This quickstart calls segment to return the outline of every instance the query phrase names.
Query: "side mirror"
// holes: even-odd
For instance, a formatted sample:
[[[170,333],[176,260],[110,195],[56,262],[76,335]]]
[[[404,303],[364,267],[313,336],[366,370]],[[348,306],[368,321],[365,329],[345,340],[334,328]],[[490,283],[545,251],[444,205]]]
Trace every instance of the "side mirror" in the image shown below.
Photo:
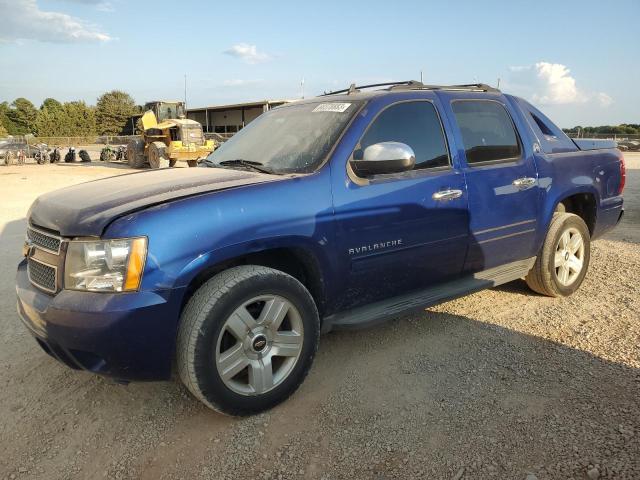
[[[349,161],[351,166],[356,175],[360,177],[366,177],[381,174],[388,174],[404,172],[413,169],[415,162],[415,154],[412,148],[403,143],[397,142],[381,142],[367,147],[364,151],[358,150],[354,153],[353,160]]]

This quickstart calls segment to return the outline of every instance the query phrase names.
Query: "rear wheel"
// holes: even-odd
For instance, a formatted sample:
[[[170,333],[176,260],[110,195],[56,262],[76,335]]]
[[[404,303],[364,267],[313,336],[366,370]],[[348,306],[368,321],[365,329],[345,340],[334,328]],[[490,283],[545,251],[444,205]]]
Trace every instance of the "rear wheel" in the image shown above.
[[[152,169],[165,168],[170,167],[169,160],[165,154],[166,146],[163,142],[154,142],[149,145],[148,154],[149,164]]]
[[[545,241],[533,267],[525,279],[529,287],[538,293],[553,297],[570,295],[579,288],[587,272],[590,260],[590,234],[585,222],[578,215],[566,213],[556,213],[551,222]]]
[[[230,415],[247,415],[268,409],[287,399],[299,386],[308,373],[317,349],[319,334],[319,317],[313,298],[300,282],[283,272],[260,266],[241,266],[222,272],[205,283],[188,302],[182,315],[177,344],[178,371],[183,382],[194,395],[211,408]]]
[[[128,142],[126,152],[126,156],[128,165],[133,168],[142,168],[145,166],[146,162],[144,155],[144,141],[141,139],[133,139]]]
[[[197,167],[198,163],[198,160],[188,160],[187,163],[189,167]]]
[[[14,152],[10,151],[7,151],[5,154],[5,164],[8,166],[15,165],[16,161]]]

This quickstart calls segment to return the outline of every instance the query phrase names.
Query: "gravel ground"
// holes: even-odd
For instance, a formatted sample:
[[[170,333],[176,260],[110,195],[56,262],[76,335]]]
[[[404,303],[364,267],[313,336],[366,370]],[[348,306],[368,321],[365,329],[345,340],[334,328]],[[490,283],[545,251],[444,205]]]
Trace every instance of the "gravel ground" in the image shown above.
[[[289,401],[267,413],[244,419],[227,418],[209,411],[176,383],[117,385],[92,375],[68,370],[42,352],[18,320],[12,281],[22,242],[28,205],[39,194],[61,186],[129,171],[97,165],[0,167],[3,203],[0,213],[0,316],[0,479],[29,478],[267,479],[316,478],[320,479],[465,478],[555,479],[640,478],[640,155],[627,154],[628,176],[625,222],[606,239],[594,243],[591,269],[581,289],[569,299],[551,299],[530,293],[522,281],[453,301],[416,315],[365,331],[332,333],[323,337],[315,364],[303,386]]]

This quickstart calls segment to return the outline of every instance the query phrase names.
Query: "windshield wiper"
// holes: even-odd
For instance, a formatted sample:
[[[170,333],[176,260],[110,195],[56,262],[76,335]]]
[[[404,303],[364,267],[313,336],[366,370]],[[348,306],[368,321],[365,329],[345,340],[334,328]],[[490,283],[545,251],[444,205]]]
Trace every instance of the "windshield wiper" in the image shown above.
[[[272,174],[276,173],[273,170],[263,165],[262,163],[258,162],[241,159],[236,159],[232,160],[228,160],[222,161],[217,165],[224,166],[235,166],[237,165],[249,168],[262,173]]]

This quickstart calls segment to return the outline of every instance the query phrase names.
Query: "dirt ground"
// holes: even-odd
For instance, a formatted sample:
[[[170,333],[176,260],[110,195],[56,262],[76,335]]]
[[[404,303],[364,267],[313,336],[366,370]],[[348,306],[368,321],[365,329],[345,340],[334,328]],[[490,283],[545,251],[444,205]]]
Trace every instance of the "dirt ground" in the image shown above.
[[[316,479],[467,478],[551,479],[640,478],[640,154],[627,154],[626,217],[617,230],[593,245],[591,269],[581,289],[569,299],[551,299],[532,294],[521,281],[447,303],[420,314],[365,331],[332,333],[324,336],[312,371],[298,392],[284,404],[267,413],[245,419],[227,418],[206,409],[175,382],[121,385],[86,373],[71,371],[43,353],[20,322],[15,311],[14,270],[20,258],[28,206],[39,194],[77,182],[129,172],[126,168],[94,164],[0,167],[0,322],[0,479],[87,479],[91,478],[194,479]]]

